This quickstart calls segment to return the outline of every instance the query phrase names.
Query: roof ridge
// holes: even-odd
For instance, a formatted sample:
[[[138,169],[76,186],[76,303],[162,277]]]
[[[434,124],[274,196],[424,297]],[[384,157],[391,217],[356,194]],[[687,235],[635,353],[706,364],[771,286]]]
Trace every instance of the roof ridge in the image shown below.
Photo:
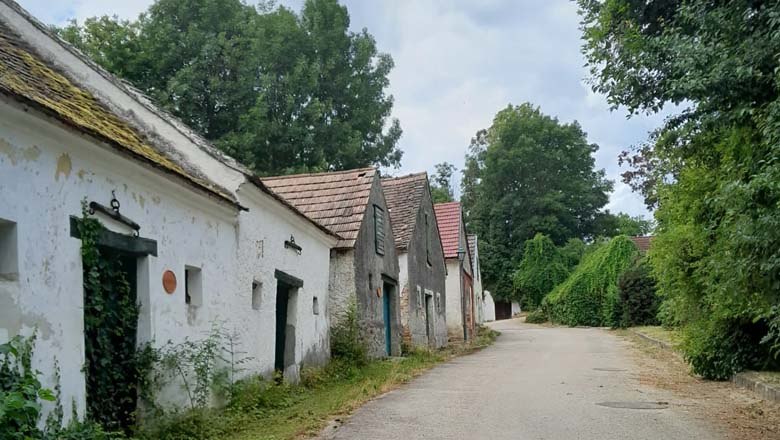
[[[331,175],[345,174],[358,172],[363,171],[377,171],[377,168],[371,167],[366,167],[364,168],[358,168],[346,170],[333,171],[329,171],[314,173],[304,173],[284,175],[273,176],[269,176],[261,177],[261,180],[279,180],[295,178]]]
[[[383,182],[384,181],[391,181],[403,179],[412,177],[423,176],[423,175],[427,177],[427,172],[425,171],[421,171],[423,172],[412,173],[400,176],[390,176],[382,177]]]

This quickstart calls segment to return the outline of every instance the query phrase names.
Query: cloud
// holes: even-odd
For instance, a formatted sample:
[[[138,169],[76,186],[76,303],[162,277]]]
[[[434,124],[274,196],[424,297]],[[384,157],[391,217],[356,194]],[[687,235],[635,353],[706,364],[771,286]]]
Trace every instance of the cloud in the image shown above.
[[[342,0],[350,12],[352,30],[358,31],[365,27],[374,36],[381,51],[391,54],[395,62],[389,91],[395,98],[394,116],[399,118],[404,132],[400,145],[405,152],[401,172],[412,172],[424,169],[432,172],[436,163],[447,161],[462,169],[467,145],[477,130],[488,127],[495,113],[510,103],[517,104],[527,101],[539,106],[547,114],[556,116],[563,122],[578,121],[588,135],[589,141],[600,145],[595,161],[616,184],[608,206],[609,210],[648,215],[641,198],[620,182],[617,156],[620,151],[645,140],[649,131],[660,125],[663,116],[637,116],[627,120],[623,110],[611,111],[604,97],[592,92],[585,82],[588,73],[580,51],[581,43],[576,3],[566,0],[483,0],[476,2],[469,0]],[[150,4],[152,0],[125,0],[121,2],[94,0],[76,0],[64,1],[55,6],[44,0],[23,0],[22,4],[42,20],[51,23],[61,23],[72,17],[82,20],[86,17],[107,14],[133,19]],[[299,11],[304,0],[282,0],[282,4]]]

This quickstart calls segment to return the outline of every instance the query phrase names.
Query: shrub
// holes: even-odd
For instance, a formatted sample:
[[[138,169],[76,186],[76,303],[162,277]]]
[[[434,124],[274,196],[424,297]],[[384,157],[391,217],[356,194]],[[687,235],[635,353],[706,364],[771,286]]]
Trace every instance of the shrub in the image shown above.
[[[333,358],[347,361],[359,366],[364,365],[367,361],[367,348],[361,334],[357,313],[357,308],[354,302],[349,306],[339,322],[332,326],[331,331],[331,354]]]
[[[547,322],[549,320],[546,312],[542,308],[537,309],[532,311],[526,316],[525,323],[539,324]]]
[[[541,304],[542,299],[568,276],[568,271],[563,256],[550,238],[545,235],[537,233],[534,238],[525,242],[523,255],[520,265],[513,278],[514,286],[519,295],[524,308],[535,309]]]
[[[622,314],[619,324],[624,327],[642,325],[658,325],[658,317],[659,301],[656,291],[656,284],[650,270],[649,264],[645,258],[637,260],[634,266],[622,274],[618,283],[619,298]]]
[[[769,357],[769,347],[761,345],[760,340],[767,331],[766,324],[761,322],[748,322],[732,320],[723,320],[715,321],[708,319],[701,319],[690,324],[684,329],[682,346],[685,358],[691,365],[694,372],[707,379],[716,380],[729,380],[735,373],[748,368],[762,368],[767,366],[766,361]]]
[[[585,254],[589,247],[580,238],[571,238],[559,249],[568,270],[570,270],[577,266]]]
[[[619,278],[625,270],[631,266],[638,254],[638,250],[632,241],[626,236],[618,236],[603,244],[593,251],[587,254],[568,279],[553,290],[543,301],[543,307],[553,321],[568,325],[617,326],[621,317],[617,284]]]

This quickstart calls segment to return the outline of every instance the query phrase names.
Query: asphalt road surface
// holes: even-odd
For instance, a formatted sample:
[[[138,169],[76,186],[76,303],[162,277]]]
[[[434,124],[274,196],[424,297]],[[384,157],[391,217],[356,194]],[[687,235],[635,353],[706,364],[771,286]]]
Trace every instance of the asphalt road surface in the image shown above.
[[[328,427],[321,437],[327,439],[381,440],[386,439],[513,439],[573,440],[578,439],[610,440],[643,439],[720,439],[718,432],[712,432],[705,421],[693,416],[689,408],[675,402],[675,398],[667,392],[642,385],[637,381],[636,366],[630,357],[628,343],[604,330],[583,328],[542,328],[511,320],[490,324],[502,333],[494,345],[475,354],[458,358],[431,370],[405,386],[364,405],[341,425]]]

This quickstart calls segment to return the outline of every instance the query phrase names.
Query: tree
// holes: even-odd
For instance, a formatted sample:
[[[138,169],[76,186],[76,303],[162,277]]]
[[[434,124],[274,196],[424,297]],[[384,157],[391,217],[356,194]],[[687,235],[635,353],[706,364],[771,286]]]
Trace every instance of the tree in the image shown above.
[[[75,45],[108,70],[129,81],[156,100],[159,104],[259,174],[335,170],[377,165],[398,167],[402,154],[397,145],[402,131],[397,120],[389,121],[393,99],[385,94],[393,61],[389,55],[378,52],[375,40],[366,30],[356,33],[349,31],[349,13],[335,0],[307,0],[300,15],[282,6],[272,9],[266,5],[256,8],[237,0],[159,0],[135,21],[123,21],[108,17],[87,19],[81,26],[74,22],[58,31],[61,36]]]
[[[434,203],[439,203],[450,202],[454,200],[454,193],[451,182],[452,176],[457,167],[447,162],[443,162],[435,165],[436,173],[432,174],[431,185],[431,192]]]
[[[599,146],[587,142],[586,135],[577,123],[563,124],[556,119],[544,114],[537,108],[527,103],[517,106],[509,106],[497,113],[491,127],[477,133],[469,148],[463,173],[462,198],[469,228],[479,235],[484,246],[480,248],[484,280],[490,290],[498,297],[505,298],[513,292],[512,275],[521,261],[524,242],[539,233],[545,234],[559,246],[572,237],[587,238],[593,236],[597,213],[607,202],[612,183],[606,179],[604,171],[595,169],[593,155]]]
[[[635,236],[640,236],[649,235],[653,230],[653,222],[640,216],[631,216],[625,213],[612,214],[607,210],[597,215],[596,225],[595,229],[597,235],[604,237],[612,237],[620,235]]]
[[[565,280],[569,273],[564,256],[548,236],[541,234],[536,234],[534,238],[525,242],[523,256],[518,269],[514,274],[514,286],[516,290],[515,299],[520,300],[525,309],[535,310],[541,303],[543,298],[559,284]]]
[[[614,107],[625,106],[630,114],[657,112],[672,103],[682,108],[653,133],[647,142],[620,156],[631,168],[623,178],[644,194],[649,205],[656,206],[657,234],[650,256],[660,295],[665,299],[661,307],[665,320],[683,325],[683,351],[696,372],[710,378],[727,378],[737,370],[771,362],[767,347],[780,342],[780,336],[772,336],[768,329],[780,303],[780,184],[780,77],[779,3],[748,0],[717,2],[703,0],[653,2],[628,0],[579,0],[587,61],[591,69],[593,89],[606,95]]]

